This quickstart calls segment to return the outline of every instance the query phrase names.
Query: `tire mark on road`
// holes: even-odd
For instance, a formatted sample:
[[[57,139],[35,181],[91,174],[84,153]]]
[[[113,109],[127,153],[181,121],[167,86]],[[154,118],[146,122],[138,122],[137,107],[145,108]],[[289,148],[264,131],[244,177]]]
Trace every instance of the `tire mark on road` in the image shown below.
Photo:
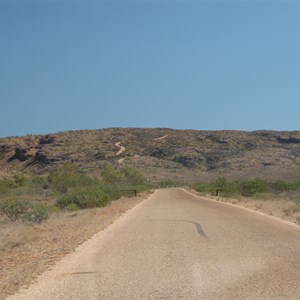
[[[163,219],[155,220],[157,219],[152,219],[150,220],[156,221],[160,221],[175,222],[179,222],[190,223],[194,225],[195,225],[196,230],[199,235],[206,239],[208,239],[208,236],[204,230],[201,224],[197,222],[186,220],[177,220]]]

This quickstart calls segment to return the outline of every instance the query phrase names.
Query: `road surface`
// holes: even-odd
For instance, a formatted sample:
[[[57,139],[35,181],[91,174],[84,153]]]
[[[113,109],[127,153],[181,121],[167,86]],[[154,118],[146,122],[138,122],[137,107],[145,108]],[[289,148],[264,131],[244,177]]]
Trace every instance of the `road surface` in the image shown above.
[[[286,224],[281,221],[244,209],[230,205],[200,198],[180,189],[162,189],[157,191],[149,198],[138,205],[103,231],[98,233],[91,239],[82,245],[73,253],[67,256],[49,271],[40,276],[37,282],[9,299],[73,299],[189,299],[256,299],[300,299],[300,233],[299,226]]]

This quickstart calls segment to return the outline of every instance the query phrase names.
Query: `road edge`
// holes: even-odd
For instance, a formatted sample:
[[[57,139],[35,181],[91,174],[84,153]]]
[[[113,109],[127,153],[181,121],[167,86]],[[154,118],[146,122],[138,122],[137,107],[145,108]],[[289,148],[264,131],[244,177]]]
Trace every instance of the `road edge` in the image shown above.
[[[248,208],[235,204],[226,202],[221,200],[217,201],[218,200],[208,198],[204,196],[201,196],[189,190],[187,190],[184,188],[179,188],[189,194],[201,199],[208,201],[216,202],[222,204],[235,207],[240,209],[245,210],[252,213],[255,213],[261,216],[266,217],[273,220],[274,221],[278,221],[285,224],[293,227],[299,230],[300,230],[300,225],[297,225],[296,223],[281,219],[280,217],[272,216],[265,213]]]
[[[19,295],[26,295],[27,291],[30,287],[35,285],[39,283],[49,273],[53,271],[58,265],[63,263],[69,259],[74,255],[81,251],[96,239],[101,235],[106,235],[116,226],[120,223],[122,223],[126,216],[139,208],[144,203],[152,198],[156,194],[157,190],[156,188],[148,197],[146,197],[141,201],[121,214],[118,218],[112,221],[109,224],[93,234],[92,236],[80,244],[70,252],[64,255],[52,265],[46,269],[35,278],[28,284],[23,285],[22,287],[13,294],[11,294],[5,297],[5,300],[12,300]]]

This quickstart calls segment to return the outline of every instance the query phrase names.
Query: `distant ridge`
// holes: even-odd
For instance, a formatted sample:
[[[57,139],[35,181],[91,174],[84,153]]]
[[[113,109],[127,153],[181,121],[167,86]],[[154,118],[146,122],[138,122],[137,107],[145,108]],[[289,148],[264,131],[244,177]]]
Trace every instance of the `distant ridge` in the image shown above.
[[[117,167],[130,166],[137,168],[150,180],[165,178],[172,178],[190,181],[197,180],[207,180],[220,176],[226,176],[233,179],[239,178],[262,177],[271,180],[283,179],[287,180],[300,181],[300,131],[278,131],[262,130],[250,132],[229,130],[216,131],[180,130],[165,128],[106,128],[108,129],[70,131],[41,135],[31,135],[20,137],[14,137],[0,138],[0,177],[7,177],[19,172],[30,174],[46,174],[57,166],[66,162],[71,162],[79,165],[83,171],[92,175],[99,176],[104,165],[109,163]],[[119,154],[120,149],[124,150]]]

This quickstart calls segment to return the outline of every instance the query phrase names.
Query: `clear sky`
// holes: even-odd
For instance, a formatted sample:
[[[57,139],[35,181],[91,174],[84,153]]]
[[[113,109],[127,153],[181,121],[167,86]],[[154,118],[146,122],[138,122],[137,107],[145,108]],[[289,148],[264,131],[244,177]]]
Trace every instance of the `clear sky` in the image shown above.
[[[182,129],[237,130],[300,130],[300,1],[91,1],[52,1],[0,0],[0,137],[8,136],[45,133],[69,130],[115,127],[165,127]]]

